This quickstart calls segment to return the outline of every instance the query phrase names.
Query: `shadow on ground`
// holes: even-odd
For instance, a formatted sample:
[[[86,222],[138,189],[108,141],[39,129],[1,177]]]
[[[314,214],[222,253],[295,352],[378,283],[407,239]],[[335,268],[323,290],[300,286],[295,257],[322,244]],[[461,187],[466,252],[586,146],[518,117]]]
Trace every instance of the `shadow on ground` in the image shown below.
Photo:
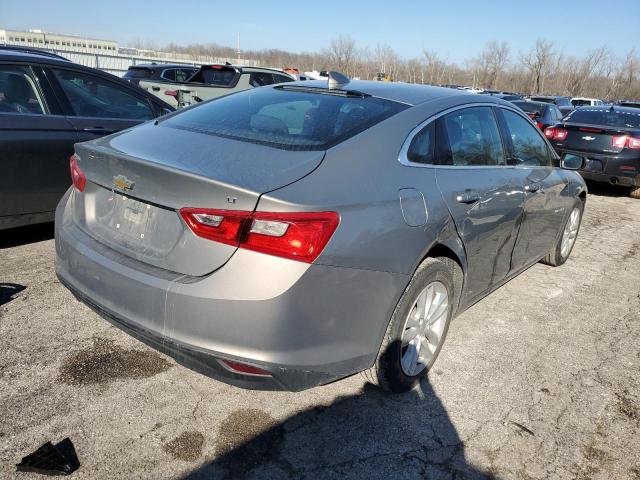
[[[54,222],[46,223],[9,229],[0,231],[0,249],[8,248],[53,239],[54,237]]]
[[[617,197],[629,197],[630,189],[629,187],[625,187],[612,185],[605,183],[595,182],[587,180],[586,182],[587,184],[589,194],[594,195],[600,196]]]
[[[15,299],[15,297],[19,292],[23,291],[26,287],[22,285],[13,283],[0,283],[0,306],[1,306]]]
[[[266,413],[257,409],[238,409],[220,425],[215,446],[216,459],[183,477],[188,480],[203,479],[324,479],[486,479],[491,477],[466,463],[463,444],[445,409],[426,379],[418,389],[402,395],[386,394],[368,383],[358,395],[339,398],[330,405],[307,410],[278,423]]]

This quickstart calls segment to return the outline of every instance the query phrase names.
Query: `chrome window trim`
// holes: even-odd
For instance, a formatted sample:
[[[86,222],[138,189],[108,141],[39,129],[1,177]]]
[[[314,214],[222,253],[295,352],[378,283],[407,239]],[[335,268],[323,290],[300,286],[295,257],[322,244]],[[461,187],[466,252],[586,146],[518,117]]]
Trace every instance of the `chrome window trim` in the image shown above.
[[[412,130],[404,141],[398,156],[398,162],[403,165],[408,167],[429,168],[454,169],[486,169],[525,168],[529,169],[533,168],[540,169],[558,168],[553,166],[533,166],[511,165],[445,165],[427,164],[418,162],[414,162],[408,159],[408,151],[415,136],[419,134],[424,128],[432,122],[445,115],[463,109],[477,107],[484,107],[499,108],[511,111],[519,115],[531,124],[536,130],[540,130],[522,111],[516,107],[494,103],[484,102],[475,102],[451,107],[427,118]],[[552,152],[554,151],[545,136],[538,132],[540,136],[548,145]],[[500,127],[496,119],[496,123],[499,129]]]

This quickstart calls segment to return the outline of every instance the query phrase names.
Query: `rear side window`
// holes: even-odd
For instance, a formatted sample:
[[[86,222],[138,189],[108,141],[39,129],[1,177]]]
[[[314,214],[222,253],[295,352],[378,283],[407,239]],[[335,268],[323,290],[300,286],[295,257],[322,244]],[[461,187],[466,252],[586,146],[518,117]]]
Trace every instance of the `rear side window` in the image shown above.
[[[432,122],[422,129],[412,140],[407,153],[407,159],[412,162],[430,164],[434,164],[435,140],[435,122]]]
[[[303,91],[294,91],[270,87],[252,89],[217,99],[179,113],[163,121],[164,126],[187,129],[232,139],[262,144],[289,150],[325,150],[353,136],[407,108],[404,104],[373,97],[363,97],[342,96]]]
[[[71,70],[52,69],[55,76],[70,104],[76,116],[103,118],[112,118],[136,120],[147,120],[155,117],[149,103],[114,82],[93,75]]]
[[[630,111],[613,111],[605,109],[581,109],[572,111],[567,121],[572,123],[596,125],[602,126],[624,128],[640,128],[640,109],[637,113]]]
[[[490,107],[471,107],[442,116],[451,153],[451,164],[459,166],[493,166],[506,164],[503,146],[495,116]]]
[[[532,166],[552,166],[552,160],[546,143],[540,134],[539,129],[532,125],[526,120],[519,115],[511,111],[502,109],[502,113],[504,117],[510,136],[513,150],[513,163],[517,165]]]
[[[29,114],[45,114],[44,103],[37,89],[36,84],[29,68],[25,67],[5,65],[0,65],[0,113]]]

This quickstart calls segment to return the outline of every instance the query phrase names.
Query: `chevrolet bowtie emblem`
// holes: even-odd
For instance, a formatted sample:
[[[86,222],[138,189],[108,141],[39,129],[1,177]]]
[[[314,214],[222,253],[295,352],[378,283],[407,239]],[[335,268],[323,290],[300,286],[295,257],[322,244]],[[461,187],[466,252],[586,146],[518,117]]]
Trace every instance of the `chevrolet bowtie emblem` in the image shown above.
[[[121,190],[130,190],[134,188],[135,182],[131,181],[126,177],[123,175],[118,175],[114,177],[113,176],[112,184],[117,188]]]
[[[595,140],[595,137],[587,136],[582,137],[582,139],[586,141],[591,141]]]

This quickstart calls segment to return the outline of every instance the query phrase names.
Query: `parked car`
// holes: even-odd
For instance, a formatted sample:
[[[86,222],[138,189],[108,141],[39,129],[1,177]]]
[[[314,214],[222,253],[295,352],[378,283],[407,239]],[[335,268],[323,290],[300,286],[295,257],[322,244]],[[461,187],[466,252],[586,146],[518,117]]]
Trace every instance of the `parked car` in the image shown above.
[[[162,80],[172,82],[187,82],[199,69],[199,67],[179,64],[163,64],[152,63],[148,64],[140,64],[129,67],[123,78],[137,85],[142,80],[147,80],[151,81],[158,80]]]
[[[579,107],[561,123],[545,130],[545,136],[550,140],[559,154],[565,157],[577,157],[585,160],[580,172],[585,179],[630,188],[630,196],[640,199],[640,110],[630,107],[608,106],[598,106],[594,107]]]
[[[2,161],[2,175],[0,179],[0,230],[30,224],[52,221],[56,205],[71,183],[68,166],[74,143],[94,139],[109,133],[125,129],[173,110],[171,106],[117,77],[91,68],[80,66],[58,56],[34,50],[3,48],[0,52],[0,157]]]
[[[593,98],[579,97],[575,97],[571,99],[571,103],[574,107],[585,106],[590,106],[603,105],[604,103],[602,100]]]
[[[572,105],[570,97],[564,96],[543,96],[539,95],[529,97],[530,102],[531,101],[549,103],[555,104],[561,111],[563,116],[565,116],[573,110],[574,106]]]
[[[116,325],[200,372],[239,386],[251,388],[301,390],[366,370],[370,380],[391,391],[408,391],[431,368],[441,348],[452,318],[540,260],[555,266],[567,261],[577,236],[586,197],[585,182],[576,172],[556,167],[558,159],[546,138],[522,111],[508,102],[437,87],[369,81],[352,81],[332,72],[328,81],[298,82],[249,90],[199,105],[109,137],[77,145],[71,166],[76,183],[61,201],[56,216],[56,271],[59,279],[81,300]]]
[[[534,122],[539,129],[543,130],[548,127],[556,124],[562,121],[563,116],[559,109],[553,104],[541,102],[527,101],[510,101],[515,105],[524,111]]]
[[[279,70],[257,67],[241,67],[230,65],[204,65],[186,82],[182,82],[162,80],[141,80],[139,86],[152,94],[178,108],[189,106],[193,104],[232,93],[256,87],[294,81],[292,76]]]

